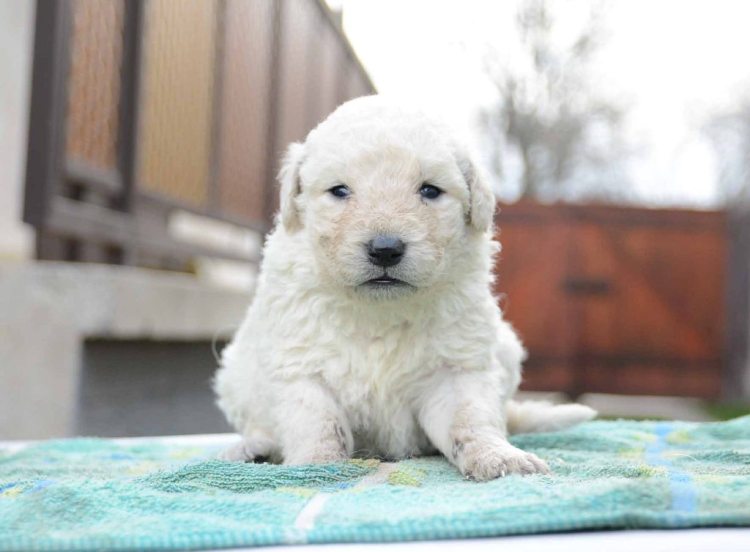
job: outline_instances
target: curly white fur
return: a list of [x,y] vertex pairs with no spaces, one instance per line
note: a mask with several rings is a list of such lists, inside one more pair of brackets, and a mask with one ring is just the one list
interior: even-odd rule
[[[544,461],[507,443],[507,424],[523,431],[564,427],[592,417],[594,412],[583,406],[518,405],[509,401],[519,384],[524,348],[501,312],[491,292],[493,255],[500,247],[491,239],[495,196],[447,128],[418,112],[398,107],[376,95],[347,102],[309,134],[304,143],[290,145],[281,174],[281,211],[276,227],[267,240],[257,291],[242,326],[223,354],[215,385],[219,406],[244,439],[224,457],[245,462],[261,456],[292,464],[336,461],[355,455],[395,459],[440,451],[467,476],[483,480],[514,473],[547,472]],[[385,270],[368,260],[365,243],[382,233],[398,237],[407,244],[402,262]],[[384,273],[406,283],[399,286],[375,286],[364,283]],[[425,181],[445,191],[436,199],[424,199],[418,191]],[[337,198],[328,190],[343,183],[352,191],[348,198]]]

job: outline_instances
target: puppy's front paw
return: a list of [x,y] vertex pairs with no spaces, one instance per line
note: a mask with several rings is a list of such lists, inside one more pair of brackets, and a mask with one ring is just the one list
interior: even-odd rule
[[218,456],[219,459],[231,462],[242,462],[251,463],[255,461],[256,457],[248,445],[247,440],[243,439],[242,440],[221,452]]
[[485,481],[512,474],[526,475],[539,473],[546,474],[551,472],[546,463],[535,455],[521,450],[507,443],[503,444],[484,444],[476,441],[465,446],[463,451],[464,457],[460,468],[463,475],[477,481]]

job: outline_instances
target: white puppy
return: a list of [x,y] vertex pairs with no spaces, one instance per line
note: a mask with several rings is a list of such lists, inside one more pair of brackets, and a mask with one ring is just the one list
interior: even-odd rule
[[353,455],[397,459],[439,451],[465,475],[482,481],[512,473],[526,474],[549,471],[544,461],[509,444],[508,431],[553,430],[592,418],[595,412],[581,405],[556,406],[509,401],[519,383],[524,350],[512,327],[505,320],[491,291],[493,256],[500,248],[492,239],[495,196],[447,129],[419,113],[395,106],[375,95],[345,103],[308,135],[304,143],[290,145],[281,173],[280,217],[266,244],[256,295],[236,336],[225,351],[214,383],[220,408],[242,436],[242,442],[225,453],[226,459],[250,461],[262,456],[290,464],[337,462]]

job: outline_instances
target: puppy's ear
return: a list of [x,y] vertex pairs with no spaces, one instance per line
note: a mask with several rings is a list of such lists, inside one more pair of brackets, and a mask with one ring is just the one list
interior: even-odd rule
[[469,191],[469,211],[468,215],[469,223],[473,228],[479,231],[489,231],[492,227],[496,204],[495,195],[484,177],[481,175],[467,155],[459,155],[457,161],[460,170],[467,184]]
[[280,218],[282,223],[287,231],[291,232],[295,231],[301,227],[301,220],[296,201],[297,196],[301,193],[301,185],[299,173],[300,167],[304,158],[305,148],[303,144],[299,143],[291,143],[286,151],[278,177],[280,184]]

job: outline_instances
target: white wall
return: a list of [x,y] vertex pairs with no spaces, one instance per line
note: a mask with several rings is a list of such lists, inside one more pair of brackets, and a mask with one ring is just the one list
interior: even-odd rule
[[35,3],[30,0],[0,0],[0,261],[30,259],[33,254],[33,230],[21,222],[27,139],[27,130],[33,41],[34,11]]

